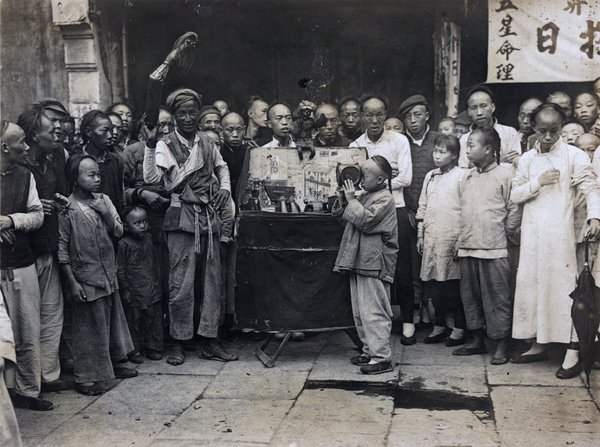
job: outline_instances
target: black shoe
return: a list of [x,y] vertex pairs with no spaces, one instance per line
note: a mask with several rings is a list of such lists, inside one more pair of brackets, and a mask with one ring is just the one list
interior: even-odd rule
[[365,365],[369,363],[371,359],[371,357],[363,353],[362,354],[355,356],[350,359],[351,363],[355,365]]
[[368,375],[380,374],[393,371],[394,368],[391,362],[378,362],[380,363],[369,364],[365,365],[360,368],[361,373]]
[[51,392],[55,392],[75,389],[75,385],[76,385],[74,381],[66,381],[60,378],[56,380],[51,382],[41,384],[41,391],[44,393]]
[[528,355],[521,354],[515,358],[511,359],[511,363],[520,364],[532,363],[547,360],[548,358],[546,351],[541,352],[536,354]]
[[462,356],[485,354],[488,352],[486,347],[484,344],[480,345],[479,345],[471,347],[466,347],[458,348],[457,350],[453,351],[453,355]]
[[453,347],[461,345],[465,343],[466,341],[466,337],[463,336],[463,337],[459,339],[455,339],[450,337],[446,338],[446,346],[449,347]]
[[440,343],[444,341],[448,335],[448,331],[447,329],[442,332],[438,334],[433,336],[429,335],[424,339],[424,343],[429,344],[431,344]]
[[580,362],[579,362],[574,366],[570,368],[566,369],[565,369],[561,366],[555,375],[558,379],[571,379],[577,377],[582,371],[582,367]]
[[144,356],[139,353],[135,353],[137,354],[132,354],[128,356],[128,360],[133,363],[140,364],[144,362]]
[[414,335],[409,337],[407,337],[402,334],[401,335],[401,344],[407,346],[408,346],[416,344],[416,338]]
[[145,354],[148,359],[156,361],[161,360],[163,357],[161,353],[160,352],[149,349],[146,349],[146,350]]
[[113,366],[115,377],[115,378],[120,379],[124,379],[136,377],[138,376],[138,372],[136,370],[123,367],[117,367]]
[[29,409],[35,411],[48,411],[53,409],[53,404],[49,401],[39,398],[25,396],[15,393],[11,393],[11,399],[14,407],[18,408]]

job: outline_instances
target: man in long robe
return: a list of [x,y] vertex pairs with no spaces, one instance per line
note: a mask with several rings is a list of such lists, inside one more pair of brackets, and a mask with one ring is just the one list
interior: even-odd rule
[[544,104],[534,111],[532,115],[537,142],[532,150],[527,152],[521,157],[513,184],[511,198],[514,202],[523,204],[521,244],[521,254],[516,287],[513,322],[513,339],[528,339],[533,342],[530,350],[513,359],[513,363],[528,363],[546,359],[544,343],[571,343],[557,377],[565,379],[574,377],[582,370],[578,360],[578,345],[570,314],[572,299],[568,296],[575,288],[577,275],[576,248],[576,237],[574,227],[574,207],[576,191],[580,190],[587,199],[588,220],[588,233],[596,237],[600,234],[600,191],[589,158],[586,153],[560,140],[561,127],[566,118],[561,108],[554,104]]

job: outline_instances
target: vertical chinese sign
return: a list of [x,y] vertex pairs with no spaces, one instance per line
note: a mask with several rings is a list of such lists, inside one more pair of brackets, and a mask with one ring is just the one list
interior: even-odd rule
[[488,69],[487,83],[546,82],[580,82],[593,80],[600,75],[600,0],[488,0],[489,16]]

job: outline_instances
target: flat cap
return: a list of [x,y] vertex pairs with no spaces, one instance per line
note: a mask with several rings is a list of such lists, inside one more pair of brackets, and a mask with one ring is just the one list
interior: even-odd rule
[[211,105],[206,105],[201,108],[200,113],[200,120],[207,115],[211,114],[215,114],[219,116],[219,118],[221,118],[221,114],[217,108]]
[[470,126],[473,122],[471,118],[468,114],[467,111],[463,111],[458,114],[458,115],[455,120],[455,124],[463,125],[466,126]]
[[402,115],[408,111],[413,107],[417,105],[425,105],[428,109],[428,104],[424,96],[420,95],[413,95],[408,98],[400,105],[399,110],[399,116],[402,117]]

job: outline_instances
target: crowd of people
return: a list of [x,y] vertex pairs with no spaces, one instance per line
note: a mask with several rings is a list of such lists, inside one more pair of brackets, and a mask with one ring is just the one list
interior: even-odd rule
[[[580,373],[577,338],[570,316],[570,297],[583,261],[580,250],[585,236],[600,237],[600,188],[596,173],[600,168],[600,80],[596,79],[591,89],[571,99],[565,92],[554,92],[544,99],[524,98],[518,113],[519,130],[497,123],[493,91],[479,85],[467,94],[467,109],[454,117],[444,117],[434,130],[426,98],[418,94],[405,99],[394,117],[384,96],[345,97],[333,105],[301,101],[296,107],[251,96],[243,112],[237,113],[224,98],[204,106],[201,95],[187,87],[171,92],[159,112],[157,126],[149,126],[124,102],[88,112],[77,122],[60,102],[49,98],[34,103],[13,122],[2,122],[0,163],[2,196],[0,215],[1,317],[9,316],[17,357],[6,347],[9,339],[0,337],[0,369],[4,369],[8,391],[14,406],[42,411],[54,408],[41,394],[67,388],[60,370],[72,370],[77,392],[94,396],[106,391],[111,378],[134,378],[138,373],[123,363],[165,360],[176,367],[195,349],[203,359],[227,362],[238,360],[220,344],[223,331],[231,328],[235,320],[235,215],[249,206],[241,174],[251,147],[296,147],[302,160],[303,150],[318,147],[358,147],[367,149],[360,188],[346,181],[331,212],[347,222],[335,270],[350,273],[352,308],[363,352],[350,360],[366,375],[392,371],[392,303],[400,306],[401,344],[414,345],[418,327],[431,328],[424,343],[446,343],[459,356],[487,353],[486,336],[495,341],[491,364],[538,362],[547,358],[547,343],[569,344],[557,377],[568,380]],[[509,340],[527,340],[527,350],[509,359]]]

